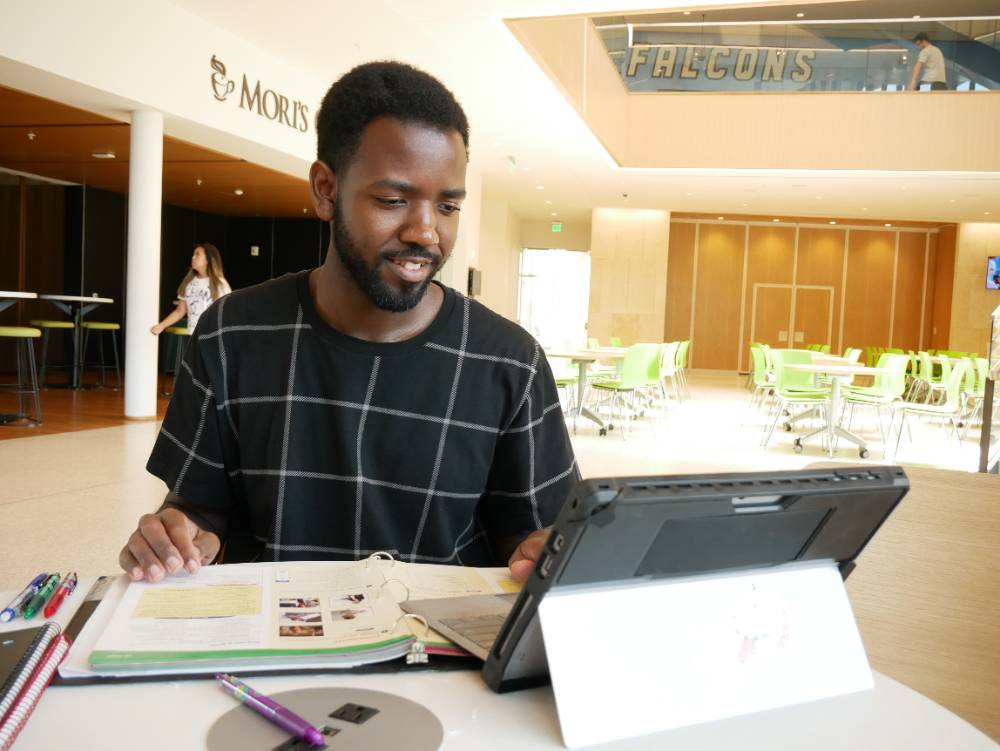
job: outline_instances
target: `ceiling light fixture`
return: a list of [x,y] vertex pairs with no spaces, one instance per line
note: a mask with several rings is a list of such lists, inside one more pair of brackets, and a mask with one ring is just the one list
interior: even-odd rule
[[551,205],[552,201],[550,200],[545,200],[545,204],[550,205]]
[[199,187],[203,184],[203,180],[200,178],[196,178],[196,186],[200,186]]
[[717,220],[722,221],[726,218],[723,216],[719,216],[718,215]]
[[307,215],[308,211],[306,207],[303,207],[302,209],[302,213]]
[[558,215],[557,212],[551,212],[551,216],[555,217],[556,216]]
[[36,134],[32,131],[28,131],[26,135],[29,141],[33,141],[36,137]]
[[893,225],[890,223],[885,223],[884,226],[886,227],[890,227]]
[[838,223],[834,220],[830,220],[828,223],[831,225],[835,225]]
[[988,215],[987,216],[991,214],[991,212],[990,211],[986,211],[985,210],[984,215]]
[[952,198],[954,199],[949,199],[949,203],[955,203],[956,201],[956,199]]
[[805,15],[805,13],[803,12],[797,12],[796,15],[797,18],[803,18]]
[[536,185],[536,190],[544,190],[544,185]]
[[687,16],[691,14],[691,11],[689,10],[687,11],[683,11],[683,15]]
[[245,193],[244,192],[242,188],[237,188],[233,191],[236,196],[241,196]]
[[868,208],[863,206],[862,211],[868,211]]
[[778,218],[774,218],[773,217],[772,222],[776,223],[780,222],[780,219]]
[[109,149],[104,150],[96,150],[92,152],[91,156],[96,159],[103,159],[107,160],[116,158],[116,155],[114,151]]

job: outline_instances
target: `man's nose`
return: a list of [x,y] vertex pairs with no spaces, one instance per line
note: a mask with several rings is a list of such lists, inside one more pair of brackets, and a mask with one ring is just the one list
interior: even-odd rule
[[439,245],[440,239],[436,229],[436,216],[429,202],[420,202],[415,204],[408,217],[407,222],[400,234],[400,240],[408,244],[413,244],[425,247]]

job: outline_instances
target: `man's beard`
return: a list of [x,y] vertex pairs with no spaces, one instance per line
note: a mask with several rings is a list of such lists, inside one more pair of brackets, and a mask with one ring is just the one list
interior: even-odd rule
[[[399,313],[409,311],[421,301],[434,276],[442,264],[441,260],[422,247],[413,246],[400,251],[381,253],[372,268],[367,266],[357,246],[346,227],[339,199],[334,202],[334,219],[332,229],[334,247],[339,259],[361,291],[378,309]],[[424,281],[416,283],[401,281],[401,288],[397,289],[386,283],[381,276],[382,266],[399,257],[425,258],[429,263],[430,272]]]

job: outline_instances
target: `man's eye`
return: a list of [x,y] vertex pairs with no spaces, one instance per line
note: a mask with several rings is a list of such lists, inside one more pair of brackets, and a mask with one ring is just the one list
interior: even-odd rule
[[397,207],[405,205],[405,200],[401,198],[394,198],[376,197],[377,201],[385,206],[392,207]]
[[440,210],[447,215],[450,215],[460,211],[461,210],[458,205],[445,203],[438,206]]

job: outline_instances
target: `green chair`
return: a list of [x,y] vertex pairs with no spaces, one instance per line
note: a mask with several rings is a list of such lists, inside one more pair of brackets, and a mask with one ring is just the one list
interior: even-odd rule
[[926,392],[925,403],[929,403],[932,396],[938,395],[943,397],[950,374],[952,370],[951,362],[947,356],[941,357],[939,375],[934,375],[935,370],[929,354],[923,351],[920,355],[924,372],[928,374],[924,382],[926,386]]
[[[165,356],[161,361],[162,386],[160,392],[164,396],[169,396],[172,392],[167,389],[167,374],[173,373],[175,380],[179,371],[185,346],[185,339],[189,334],[189,329],[182,326],[172,326],[164,329],[163,333],[171,336],[166,341]],[[172,351],[174,354],[174,362],[172,371],[167,365],[170,361]]]
[[812,356],[808,351],[794,350],[771,350],[771,356],[774,363],[776,404],[772,411],[774,415],[762,441],[762,445],[766,447],[782,414],[796,406],[808,407],[802,412],[789,418],[784,425],[786,431],[791,431],[793,423],[808,416],[819,415],[829,401],[830,389],[817,389],[813,373],[791,369],[786,365],[812,364]]
[[769,394],[775,384],[768,376],[764,351],[761,345],[757,344],[750,347],[752,366],[750,375],[753,386],[753,392],[751,398],[751,407],[755,406],[759,409],[763,405],[765,397]]
[[964,395],[971,403],[971,409],[968,414],[962,417],[963,425],[962,439],[972,424],[981,418],[984,404],[986,382],[988,378],[989,362],[986,358],[967,358],[968,367],[974,372],[974,388],[969,389],[968,384],[970,379],[966,377],[963,389]]
[[675,341],[662,345],[660,363],[657,375],[662,387],[662,392],[666,397],[666,380],[670,379],[676,401],[680,403],[683,398],[682,386],[678,356],[681,342]]
[[[81,331],[83,337],[80,355],[80,367],[81,379],[87,365],[86,358],[91,332],[96,332],[100,360],[89,364],[98,369],[100,374],[99,386],[103,389],[106,385],[105,372],[113,368],[116,374],[116,391],[122,387],[121,374],[117,336],[121,328],[120,324],[112,322],[82,321],[80,325]],[[105,356],[105,336],[110,338],[113,355],[113,364],[108,363]]]
[[36,319],[29,321],[29,325],[42,330],[42,344],[40,372],[40,386],[44,389],[46,382],[46,376],[49,338],[51,330],[71,330],[74,343],[73,351],[77,352],[77,333],[75,324],[72,321],[60,320]]
[[683,340],[678,343],[676,354],[677,375],[680,379],[682,399],[685,400],[690,399],[690,392],[687,375],[689,350],[691,344],[690,340]]
[[[42,414],[40,402],[39,383],[37,376],[34,353],[33,340],[41,336],[41,330],[34,327],[12,326],[0,326],[0,339],[11,339],[15,340],[17,382],[10,384],[4,384],[2,388],[6,392],[16,394],[18,402],[18,411],[8,419],[0,420],[0,422],[13,422],[24,419],[39,425],[42,424]],[[30,416],[25,409],[25,397],[30,395],[34,400],[34,413]]]
[[[659,388],[664,399],[662,382],[659,378],[662,344],[636,344],[629,347],[622,362],[619,377],[612,379],[595,379],[589,385],[598,393],[603,392],[611,397],[610,404],[611,417],[607,429],[614,429],[615,414],[630,421],[636,410],[631,408],[625,397],[633,397],[641,390],[653,387]],[[623,440],[626,434],[622,431]]]
[[615,337],[611,336],[610,339],[610,343],[612,347],[616,347],[619,348],[623,346],[619,337]]
[[944,402],[940,404],[925,404],[901,401],[895,403],[894,408],[902,414],[896,440],[895,447],[891,461],[895,461],[898,451],[902,433],[908,415],[927,416],[935,416],[947,421],[954,433],[958,449],[961,450],[961,436],[958,429],[958,423],[962,408],[960,392],[967,366],[966,362],[960,362],[950,369],[947,380],[944,385]]
[[[844,386],[842,390],[845,410],[850,409],[847,430],[851,430],[855,409],[859,407],[870,407],[875,410],[879,431],[883,446],[883,457],[886,453],[886,446],[894,420],[893,405],[901,399],[906,389],[906,372],[909,362],[908,355],[886,353],[881,356],[878,366],[889,372],[876,374],[872,386],[864,387]],[[887,430],[882,421],[882,407],[889,408],[890,418]]]
[[[570,358],[562,357],[547,357],[548,362],[558,391],[566,393],[560,395],[560,400],[564,405],[563,412],[574,412],[575,399],[579,377],[578,367]],[[574,413],[574,433],[576,429],[576,422]]]
[[823,344],[819,346],[817,351],[823,354],[829,354],[831,349],[830,344]]

